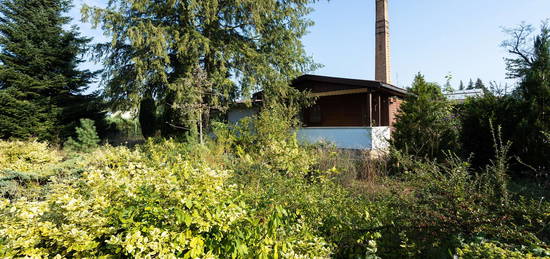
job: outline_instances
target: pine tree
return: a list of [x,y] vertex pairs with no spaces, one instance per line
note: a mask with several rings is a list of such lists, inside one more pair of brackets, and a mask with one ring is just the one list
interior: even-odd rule
[[409,92],[411,93],[400,107],[400,112],[397,116],[397,120],[393,137],[392,144],[394,148],[418,157],[439,158],[443,158],[446,151],[457,151],[458,141],[458,128],[459,122],[454,117],[451,110],[451,105],[446,99],[442,93],[440,88],[437,84],[426,82],[423,75],[418,73]]
[[82,62],[81,55],[84,52],[89,39],[80,36],[76,27],[65,29],[71,19],[63,15],[70,9],[70,0],[7,0],[0,3],[0,99],[2,110],[0,114],[0,138],[14,137],[19,138],[35,137],[52,140],[59,139],[65,133],[71,131],[77,121],[87,109],[90,98],[80,95],[95,74],[87,70],[78,70],[78,65]]
[[84,20],[104,29],[105,33],[111,36],[111,42],[96,46],[100,54],[99,59],[105,63],[105,93],[112,102],[113,107],[123,109],[136,108],[143,99],[154,99],[159,116],[157,123],[164,134],[187,129],[198,134],[201,128],[208,127],[208,123],[216,113],[223,113],[237,96],[250,97],[254,91],[264,90],[264,101],[267,105],[282,103],[280,99],[294,100],[301,97],[298,91],[289,86],[291,80],[313,69],[315,65],[306,54],[300,40],[312,23],[306,17],[312,9],[308,6],[316,0],[260,1],[253,0],[235,1],[204,0],[198,1],[134,1],[112,0],[106,8],[83,6]]
[[464,84],[462,80],[460,81],[459,90],[464,90]]

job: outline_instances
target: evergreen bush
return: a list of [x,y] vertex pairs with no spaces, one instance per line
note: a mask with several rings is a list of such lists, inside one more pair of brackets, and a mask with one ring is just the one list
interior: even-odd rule
[[81,119],[80,122],[81,126],[76,128],[76,133],[77,137],[75,141],[71,136],[65,143],[64,147],[69,151],[84,152],[90,152],[94,149],[98,147],[100,140],[97,134],[96,129],[92,120],[86,119]]
[[426,158],[445,158],[445,152],[451,151],[456,152],[460,149],[458,135],[460,131],[460,124],[453,112],[451,105],[443,95],[440,88],[435,84],[426,82],[423,75],[419,74],[415,78],[412,86],[409,90],[410,94],[406,98],[404,102],[401,106],[398,114],[392,141],[392,147],[417,157]]

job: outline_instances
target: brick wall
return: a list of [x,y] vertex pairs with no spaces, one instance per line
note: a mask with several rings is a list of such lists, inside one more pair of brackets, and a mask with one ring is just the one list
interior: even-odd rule
[[400,105],[401,105],[403,101],[404,100],[396,97],[391,97],[390,100],[389,110],[390,126],[392,126],[394,125],[396,121],[396,117],[400,109]]

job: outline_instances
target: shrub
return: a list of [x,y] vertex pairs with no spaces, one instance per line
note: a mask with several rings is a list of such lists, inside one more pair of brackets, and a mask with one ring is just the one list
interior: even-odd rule
[[96,129],[92,120],[86,119],[80,119],[81,126],[76,128],[77,141],[70,137],[66,142],[64,146],[67,150],[71,151],[82,152],[90,152],[94,149],[98,147],[100,140],[97,134]]
[[530,251],[525,251],[526,250],[524,247],[523,251],[515,249],[506,248],[501,244],[497,242],[481,241],[482,242],[477,242],[466,244],[462,247],[457,249],[457,254],[459,258],[470,259],[515,259],[522,259],[527,258],[532,259],[541,258],[546,258],[550,257],[550,250],[541,248],[535,248]]
[[48,186],[52,178],[75,178],[81,173],[81,169],[87,165],[88,161],[88,157],[78,157],[71,159],[66,159],[57,148],[49,147],[47,143],[34,141],[0,141],[0,197],[15,199],[24,198],[29,201],[42,199],[48,190]]
[[2,256],[52,257],[58,255],[65,257],[87,257],[102,256],[165,257],[169,256],[198,257],[292,257],[296,258],[327,257],[331,254],[331,245],[311,232],[311,227],[304,222],[300,213],[277,205],[265,209],[259,214],[253,205],[242,199],[238,187],[227,182],[231,172],[211,170],[205,166],[193,168],[189,162],[170,159],[151,148],[151,156],[124,148],[106,148],[91,154],[89,166],[79,179],[61,180],[51,187],[51,191],[42,201],[30,202],[23,200],[2,200],[0,210],[0,252]]
[[[225,146],[228,151],[234,154],[237,158],[238,166],[250,168],[256,167],[253,171],[267,173],[277,173],[284,174],[290,177],[295,176],[303,176],[314,173],[312,169],[316,161],[309,147],[301,145],[297,139],[293,128],[297,126],[297,122],[288,117],[290,112],[284,108],[276,107],[277,108],[263,110],[257,117],[242,119],[237,126],[224,127],[218,124],[216,132],[217,143]],[[247,169],[238,170],[245,174]]]
[[334,257],[377,258],[378,247],[377,241],[381,233],[367,230],[378,226],[378,221],[369,214],[370,207],[367,200],[357,197],[334,179],[339,171],[327,161],[321,161],[321,152],[332,152],[328,149],[324,150],[318,146],[300,145],[294,132],[295,121],[289,118],[291,113],[279,107],[273,109],[263,110],[258,116],[242,120],[235,126],[216,125],[215,129],[217,147],[223,146],[231,167],[236,173],[232,179],[242,190],[243,197],[262,215],[268,214],[271,207],[280,206],[300,214],[303,221],[314,235],[321,237],[334,247]]
[[47,143],[35,141],[6,141],[0,140],[0,171],[8,170],[22,172],[30,172],[40,174],[44,173],[44,170],[61,161],[62,158],[58,151],[52,148],[49,148]]
[[380,255],[387,257],[402,255],[430,257],[450,257],[449,251],[454,251],[465,240],[470,241],[481,235],[506,244],[510,247],[519,248],[523,246],[534,247],[547,247],[546,243],[550,238],[547,222],[550,222],[550,202],[539,201],[509,196],[507,189],[508,181],[507,172],[507,144],[497,143],[497,156],[484,170],[475,171],[468,161],[464,161],[455,155],[448,155],[444,163],[419,160],[411,156],[400,153],[395,154],[403,173],[399,177],[402,184],[402,190],[394,190],[393,194],[381,198],[381,203],[395,210],[377,215],[384,228],[380,242]]

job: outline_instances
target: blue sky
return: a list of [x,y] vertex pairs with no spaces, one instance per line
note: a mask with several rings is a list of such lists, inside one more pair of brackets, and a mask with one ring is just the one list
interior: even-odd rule
[[[450,73],[453,77],[452,84],[458,87],[458,80],[464,80],[465,84],[471,78],[480,78],[485,81],[510,82],[506,80],[504,59],[506,52],[499,44],[509,36],[502,32],[502,27],[511,27],[523,22],[538,25],[544,20],[550,17],[550,0],[389,0],[392,70],[393,83],[403,87],[409,86],[416,73],[422,72],[429,81],[444,83],[446,75]],[[317,24],[310,28],[310,32],[303,40],[306,50],[316,61],[325,66],[314,73],[321,75],[367,79],[374,79],[374,0],[333,0],[318,2],[312,6],[316,10],[309,16]],[[74,23],[81,27],[82,34],[93,38],[97,42],[106,40],[100,31],[92,30],[88,24],[81,24],[79,8],[84,2],[90,5],[103,5],[103,0],[75,0],[73,10],[69,13],[74,19]],[[98,68],[101,66],[88,63],[85,67]]]

